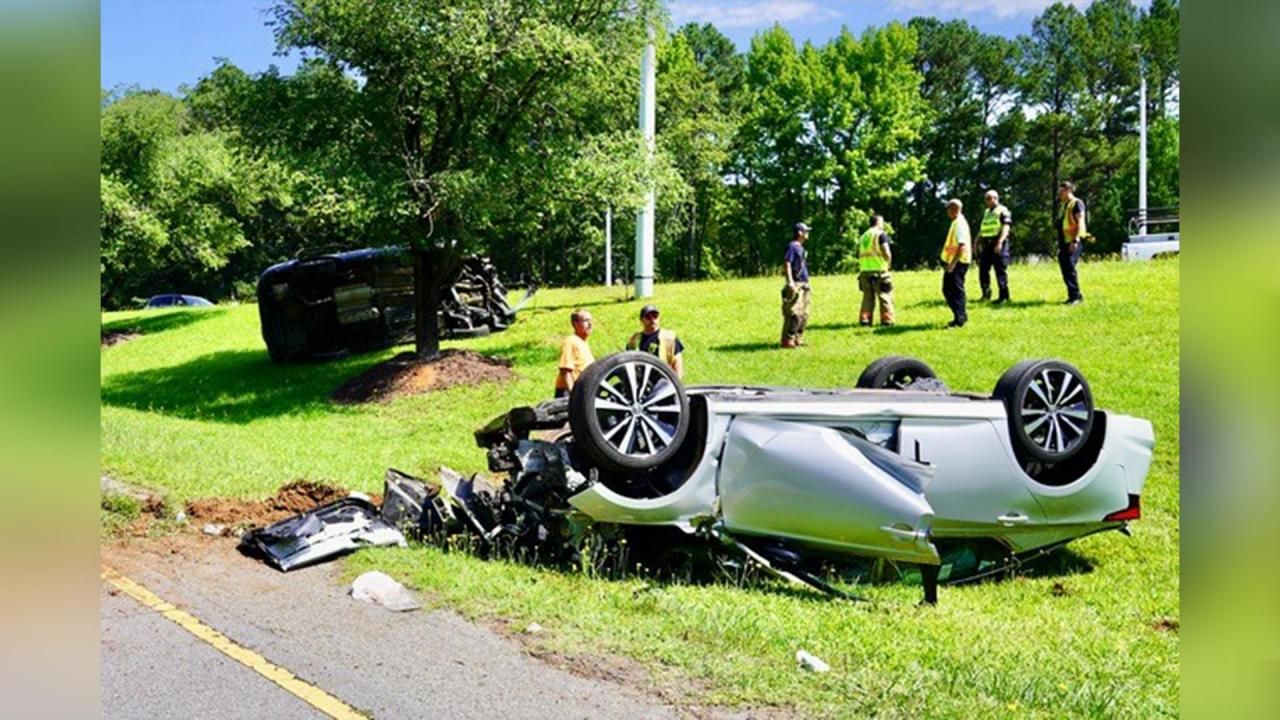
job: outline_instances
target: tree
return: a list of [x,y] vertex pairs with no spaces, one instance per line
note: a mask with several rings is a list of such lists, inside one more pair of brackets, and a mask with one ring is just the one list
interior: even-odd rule
[[179,99],[156,92],[129,92],[106,105],[102,110],[101,276],[104,305],[126,305],[135,294],[149,295],[159,287],[188,287],[194,290],[219,289],[219,272],[236,252],[250,244],[244,233],[244,221],[260,212],[261,206],[279,203],[278,185],[270,179],[274,168],[237,152],[222,134],[195,129]]
[[436,317],[440,296],[466,249],[486,246],[496,219],[514,217],[513,208],[526,208],[523,199],[509,191],[518,174],[544,171],[547,164],[559,164],[556,152],[572,155],[581,144],[580,130],[591,107],[579,99],[597,87],[596,80],[637,57],[650,7],[617,0],[593,3],[533,0],[413,3],[330,0],[287,0],[274,8],[280,47],[302,49],[360,74],[364,81],[362,93],[373,120],[400,154],[404,191],[414,207],[405,229],[415,248],[415,303],[418,357],[429,360],[438,354],[439,334]]

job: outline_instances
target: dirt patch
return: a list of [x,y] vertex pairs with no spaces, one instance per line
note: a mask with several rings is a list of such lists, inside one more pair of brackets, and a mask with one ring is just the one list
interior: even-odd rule
[[109,330],[103,329],[101,332],[101,347],[110,347],[135,338],[141,336],[142,333],[132,330]]
[[256,501],[227,498],[213,498],[189,501],[186,506],[186,512],[193,524],[206,523],[229,526],[245,525],[265,526],[311,510],[320,505],[332,502],[347,496],[346,490],[308,481],[298,480],[285,485],[271,498]]
[[387,402],[397,397],[439,390],[461,385],[470,385],[491,381],[505,381],[514,378],[510,360],[482,355],[470,350],[444,350],[436,360],[420,362],[412,352],[402,353],[367,370],[336,389],[329,398],[334,402],[341,404],[357,404],[371,402]]
[[1162,617],[1151,623],[1154,630],[1161,632],[1172,632],[1177,633],[1180,629],[1180,623],[1179,619],[1170,617]]

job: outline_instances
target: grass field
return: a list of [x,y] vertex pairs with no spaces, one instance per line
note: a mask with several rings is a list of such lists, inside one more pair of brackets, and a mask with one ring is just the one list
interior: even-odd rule
[[[546,627],[536,642],[565,654],[610,653],[636,658],[665,686],[686,687],[687,702],[790,706],[807,715],[906,717],[1148,717],[1177,714],[1179,698],[1179,588],[1178,529],[1179,383],[1178,264],[1167,261],[1146,264],[1090,263],[1080,266],[1086,304],[1064,308],[1056,265],[1018,266],[1011,271],[1015,303],[998,308],[971,302],[969,327],[947,331],[937,272],[895,273],[898,326],[873,330],[856,326],[858,295],[854,276],[816,277],[808,348],[776,350],[780,320],[776,278],[659,286],[656,302],[685,343],[688,382],[762,383],[822,387],[851,386],[866,363],[885,354],[910,354],[926,360],[953,389],[989,392],[1003,369],[1027,357],[1060,357],[1076,364],[1090,380],[1098,406],[1151,419],[1156,429],[1156,453],[1132,539],[1113,533],[1087,538],[1020,579],[944,590],[939,608],[914,608],[920,588],[893,583],[864,589],[872,603],[854,606],[783,588],[600,579],[420,548],[360,553],[350,561],[352,570],[378,567],[424,588],[432,600],[479,619]],[[145,335],[102,351],[102,469],[127,482],[167,491],[175,500],[220,495],[260,498],[295,477],[378,491],[386,466],[424,474],[443,463],[464,471],[484,470],[484,456],[470,438],[475,427],[509,407],[549,397],[559,338],[569,331],[568,312],[579,305],[594,311],[596,356],[619,348],[636,327],[639,302],[626,300],[619,288],[544,290],[509,332],[451,344],[513,359],[518,380],[401,399],[386,405],[339,407],[324,399],[334,386],[396,350],[330,362],[279,368],[267,361],[253,306],[170,314],[110,313],[104,319],[106,328],[139,328]],[[833,672],[818,676],[794,670],[794,652],[802,647],[830,662]]]

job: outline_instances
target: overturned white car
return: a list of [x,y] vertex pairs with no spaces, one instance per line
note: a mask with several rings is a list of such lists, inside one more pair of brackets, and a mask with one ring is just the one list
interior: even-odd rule
[[[832,589],[806,569],[813,558],[856,554],[921,565],[927,602],[935,602],[941,546],[977,539],[996,541],[1016,560],[1095,532],[1122,528],[1141,515],[1139,502],[1155,438],[1149,421],[1095,409],[1088,384],[1076,368],[1059,360],[1029,360],[1013,366],[999,379],[991,395],[950,392],[919,359],[884,357],[868,366],[854,389],[824,390],[742,386],[683,386],[667,367],[648,354],[620,352],[587,368],[569,398],[511,410],[475,433],[493,471],[508,473],[503,487],[481,505],[455,501],[484,535],[535,544],[570,537],[582,528],[601,524],[674,528],[739,553],[788,578]],[[531,432],[561,429],[567,421],[570,430],[538,439]]]

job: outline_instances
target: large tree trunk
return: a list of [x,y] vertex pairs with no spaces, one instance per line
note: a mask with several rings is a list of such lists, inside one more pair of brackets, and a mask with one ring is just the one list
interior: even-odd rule
[[451,250],[434,248],[427,250],[417,249],[413,250],[414,268],[415,350],[419,361],[429,361],[439,357],[440,339],[439,309],[442,297],[450,287],[455,274],[461,263],[461,257]]

